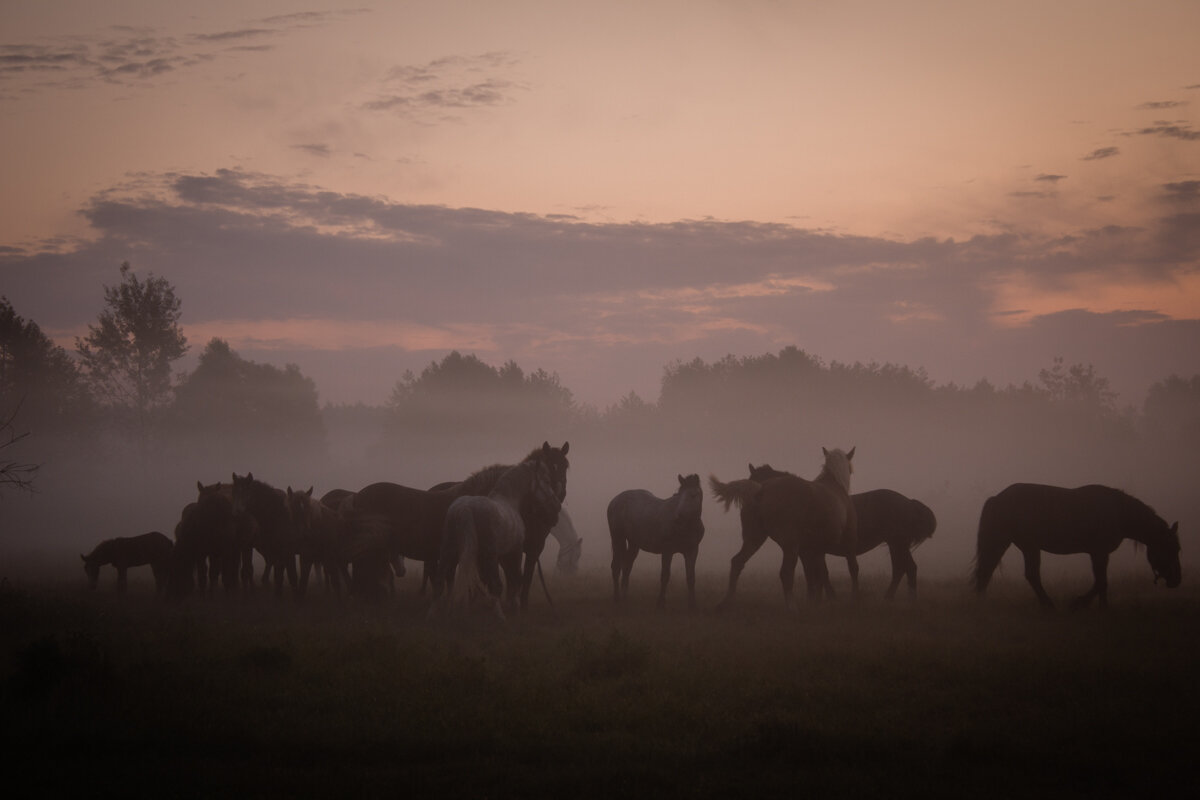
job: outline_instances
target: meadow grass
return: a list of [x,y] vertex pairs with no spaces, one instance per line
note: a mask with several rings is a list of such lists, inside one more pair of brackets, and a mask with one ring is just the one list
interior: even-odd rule
[[[551,575],[554,606],[536,593],[529,614],[501,623],[488,613],[449,614],[429,621],[409,579],[396,599],[379,604],[337,603],[317,592],[301,603],[260,592],[251,598],[196,598],[174,605],[154,600],[148,586],[132,580],[128,596],[80,590],[79,581],[49,579],[0,588],[0,617],[5,757],[53,785],[103,779],[137,795],[200,797],[233,792],[245,794],[396,796],[420,789],[456,796],[726,796],[736,792],[984,796],[1077,796],[1168,787],[1195,750],[1198,591],[1153,587],[1146,575],[1114,578],[1108,611],[1042,613],[1024,583],[999,579],[981,603],[959,582],[924,582],[916,599],[883,600],[879,582],[868,582],[863,597],[786,611],[775,580],[746,580],[731,611],[686,613],[682,585],[673,585],[665,612],[654,610],[655,586],[639,581],[623,606],[613,606],[607,574],[594,570],[569,579]],[[701,608],[712,609],[723,594],[724,576],[703,574],[698,586]]]

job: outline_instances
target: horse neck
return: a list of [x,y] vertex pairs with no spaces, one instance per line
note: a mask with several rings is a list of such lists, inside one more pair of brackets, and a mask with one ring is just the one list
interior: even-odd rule
[[836,462],[832,464],[827,462],[823,467],[815,482],[821,482],[836,487],[849,497],[850,491],[850,474],[848,462]]
[[1131,498],[1137,505],[1130,509],[1124,528],[1126,537],[1148,547],[1155,547],[1165,544],[1168,537],[1166,524],[1152,509],[1133,498]]

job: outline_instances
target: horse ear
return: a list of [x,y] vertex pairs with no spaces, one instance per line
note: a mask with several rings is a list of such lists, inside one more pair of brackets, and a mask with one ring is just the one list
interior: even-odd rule
[[313,493],[313,488],[311,485],[310,488],[307,490],[306,495],[311,498],[311,497]]
[[196,484],[197,486],[198,491],[203,491],[203,485],[201,481],[197,480]]
[[290,484],[286,489],[286,495],[289,501],[291,500],[293,496],[293,492],[290,486]]
[[856,448],[856,446],[850,449],[850,450],[847,454],[847,460],[851,460],[854,456]]
[[562,455],[567,455],[569,448],[569,442],[564,441],[564,444],[561,449]]
[[252,472],[248,472],[246,476],[246,480],[248,481],[252,481],[254,479],[253,476]]
[[1169,531],[1172,534],[1178,536],[1178,528],[1179,524],[1177,520],[1170,528]]
[[681,474],[677,474],[677,478],[681,486],[685,484],[685,480]]
[[83,561],[86,565],[87,561],[86,556],[85,556],[82,554],[80,554],[81,561]]
[[822,447],[822,451],[824,456],[827,458],[829,455],[829,451],[824,447]]
[[748,472],[753,473],[755,468],[754,467],[751,461],[749,464],[748,462]]

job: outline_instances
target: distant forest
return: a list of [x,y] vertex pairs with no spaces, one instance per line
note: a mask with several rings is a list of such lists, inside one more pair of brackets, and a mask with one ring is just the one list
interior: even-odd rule
[[577,439],[688,449],[698,439],[723,448],[765,436],[787,442],[817,442],[848,446],[857,441],[901,442],[919,448],[921,436],[975,440],[981,431],[1004,432],[1005,447],[1024,446],[1043,457],[1092,449],[1099,443],[1125,448],[1135,440],[1152,446],[1200,448],[1200,377],[1169,376],[1153,385],[1142,407],[1119,407],[1106,379],[1089,366],[1056,360],[1020,386],[936,384],[921,370],[902,365],[828,362],[795,346],[764,355],[675,362],[664,366],[659,398],[645,399],[632,392],[604,410],[579,403],[555,373],[525,369],[511,360],[496,368],[472,354],[452,352],[417,373],[404,372],[384,405],[318,405],[317,385],[294,364],[278,367],[244,359],[221,338],[208,341],[194,370],[174,376],[155,397],[111,391],[84,362],[48,340],[35,322],[20,318],[7,299],[0,299],[0,417],[7,425],[4,442],[30,432],[20,445],[27,461],[65,435],[76,449],[139,447],[147,452],[188,450],[203,461],[247,440],[264,443],[280,458],[320,457],[341,432],[356,431],[368,453],[461,446],[485,436],[497,447],[518,450],[534,441]]

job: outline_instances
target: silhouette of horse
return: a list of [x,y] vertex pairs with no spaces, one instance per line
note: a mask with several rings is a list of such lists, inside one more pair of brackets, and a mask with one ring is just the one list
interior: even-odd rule
[[822,448],[825,462],[817,478],[811,481],[786,473],[760,481],[744,479],[724,483],[710,475],[710,486],[715,498],[724,504],[726,511],[734,503],[740,505],[743,545],[732,559],[727,595],[717,608],[727,608],[732,602],[738,578],[748,560],[761,546],[768,536],[777,542],[783,551],[780,577],[787,608],[794,608],[793,593],[794,574],[797,560],[803,565],[809,601],[818,602],[829,578],[824,555],[833,547],[840,546],[846,551],[852,574],[857,572],[857,527],[855,511],[849,493],[854,447],[848,453]]
[[285,491],[287,509],[300,560],[300,569],[298,593],[302,596],[306,593],[309,576],[315,563],[323,571],[336,596],[340,599],[343,578],[348,586],[350,578],[342,552],[342,521],[337,511],[312,496],[312,487],[305,491],[295,491],[289,486]]
[[237,538],[237,527],[231,501],[219,491],[201,491],[196,502],[186,505],[175,528],[175,545],[172,558],[173,563],[168,595],[178,598],[188,594],[194,589],[193,577],[197,580],[201,591],[215,589],[219,579],[228,593],[238,586],[239,545]]
[[[910,551],[933,534],[938,523],[932,511],[922,503],[892,490],[879,489],[851,495],[857,519],[857,556],[861,556],[882,544],[888,547],[892,568],[891,582],[885,594],[888,599],[893,598],[899,583],[906,577],[910,594],[915,593],[917,567]],[[752,463],[749,467],[751,479],[761,482],[773,477],[789,474],[775,469],[765,464],[756,468]],[[858,594],[858,569],[856,562],[849,568],[853,594]],[[846,557],[846,553],[839,541],[826,554]],[[834,594],[832,584],[827,582],[825,588],[826,595],[832,598]]]
[[607,520],[611,538],[613,555],[611,565],[614,602],[618,602],[627,596],[631,569],[640,549],[661,556],[661,577],[657,608],[664,608],[672,558],[675,553],[681,553],[685,563],[689,609],[695,612],[695,562],[705,529],[701,518],[703,495],[699,475],[692,474],[686,477],[678,475],[679,488],[670,498],[662,499],[645,490],[637,489],[622,491],[611,500],[607,507]]
[[[235,544],[240,564],[238,576],[242,590],[246,592],[252,591],[254,587],[254,576],[253,555],[258,526],[254,518],[245,513],[234,514]],[[232,512],[232,484],[218,482],[207,486],[197,481],[198,498],[202,498],[209,493],[217,494],[227,500]]]
[[555,538],[558,544],[558,550],[556,560],[556,570],[561,573],[568,574],[573,574],[577,572],[582,550],[582,538],[577,534],[571,518],[565,508],[561,508],[559,514],[557,523],[551,528],[549,535]]
[[1170,526],[1146,504],[1119,490],[1101,485],[1089,485],[1073,489],[1045,485],[1019,483],[1011,485],[985,502],[980,517],[973,582],[977,592],[983,594],[1006,549],[1014,543],[1024,556],[1025,575],[1043,608],[1052,609],[1054,604],[1043,588],[1040,577],[1041,551],[1057,554],[1087,553],[1091,559],[1094,581],[1090,590],[1073,601],[1072,607],[1085,607],[1097,596],[1102,607],[1107,606],[1107,569],[1109,557],[1126,537],[1144,545],[1156,584],[1161,577],[1170,589],[1181,583],[1180,548],[1177,522]]
[[275,596],[282,596],[284,571],[294,594],[299,594],[296,561],[298,547],[286,505],[286,496],[284,492],[254,478],[251,472],[242,478],[234,473],[232,486],[233,508],[235,514],[246,514],[254,519],[258,533],[255,545],[266,562],[266,571],[274,570]]
[[[487,496],[464,495],[455,499],[447,510],[437,569],[433,582],[435,608],[444,588],[448,587],[448,601],[456,606],[464,606],[475,596],[489,596],[499,617],[504,618],[501,595],[505,588],[509,607],[515,609],[518,589],[522,584],[521,562],[525,549],[525,516],[541,519],[556,517],[560,505],[556,484],[551,469],[545,461],[536,456],[504,471]],[[502,587],[499,573],[501,566],[505,574],[505,587]]]
[[105,540],[96,545],[88,555],[80,555],[89,583],[89,588],[93,590],[97,588],[100,567],[111,564],[117,571],[117,593],[122,594],[126,593],[128,568],[137,566],[150,565],[154,576],[156,594],[162,594],[166,589],[173,548],[173,542],[161,532],[153,531],[148,533],[132,537],[118,537]]
[[[478,471],[465,480],[438,491],[422,490],[386,482],[371,484],[344,501],[340,510],[347,522],[348,552],[357,574],[360,558],[391,563],[397,556],[423,562],[427,572],[434,575],[440,551],[445,514],[451,503],[460,496],[481,496],[489,494],[498,479],[512,465],[494,465]],[[547,464],[556,496],[565,497],[568,443],[557,449],[545,442],[540,448],[535,448],[524,460],[537,459]],[[544,521],[530,519],[527,540],[536,538]],[[527,561],[528,580],[522,583],[525,594],[533,574],[533,564]],[[541,534],[543,546],[545,534]]]

